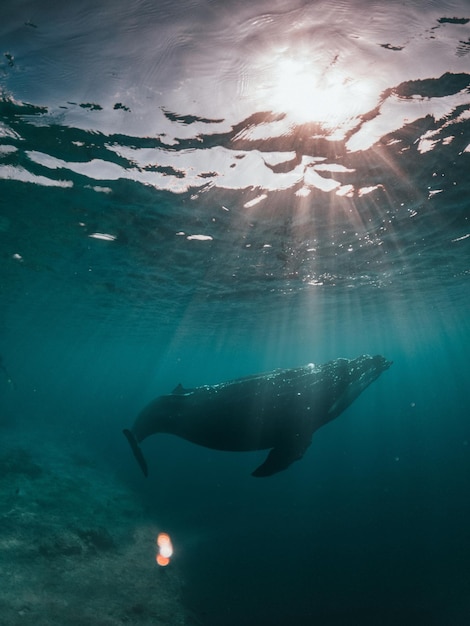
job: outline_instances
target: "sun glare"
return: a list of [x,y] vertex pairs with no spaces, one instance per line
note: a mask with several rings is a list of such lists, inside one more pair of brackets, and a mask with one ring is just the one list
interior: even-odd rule
[[375,106],[377,95],[371,78],[362,78],[351,76],[337,64],[331,61],[327,66],[304,55],[293,56],[284,52],[274,56],[267,71],[266,80],[261,88],[263,98],[269,109],[287,114],[296,123],[317,122],[330,129],[344,126]]

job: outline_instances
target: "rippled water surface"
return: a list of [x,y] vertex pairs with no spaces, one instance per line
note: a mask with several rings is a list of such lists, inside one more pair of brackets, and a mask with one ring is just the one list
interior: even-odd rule
[[[60,450],[76,444],[141,499],[153,523],[174,528],[179,551],[173,562],[184,587],[183,602],[198,624],[468,624],[470,619],[468,500],[470,466],[468,380],[470,234],[470,4],[464,0],[443,2],[217,1],[57,2],[4,0],[0,9],[0,428],[31,451],[43,439]],[[151,397],[170,391],[179,382],[192,387],[255,373],[365,353],[383,354],[395,364],[340,420],[315,436],[307,458],[278,476],[257,481],[249,476],[254,457],[217,453],[167,439],[153,448],[155,475],[143,484],[119,432]],[[132,613],[135,623],[173,623],[143,610]],[[36,621],[48,617],[46,604],[28,611]],[[97,617],[96,624],[124,623],[121,618]],[[120,605],[110,592],[109,606]]]

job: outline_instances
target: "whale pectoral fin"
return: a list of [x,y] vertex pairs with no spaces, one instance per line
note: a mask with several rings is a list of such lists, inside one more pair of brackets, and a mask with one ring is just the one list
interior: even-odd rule
[[145,477],[149,476],[148,475],[148,469],[146,461],[140,448],[134,436],[130,430],[124,428],[123,432],[130,445],[134,455]]
[[295,442],[286,442],[271,449],[266,459],[252,474],[252,476],[259,477],[264,477],[272,475],[285,469],[295,461],[300,459],[310,444],[310,440],[306,443],[301,441],[296,440]]

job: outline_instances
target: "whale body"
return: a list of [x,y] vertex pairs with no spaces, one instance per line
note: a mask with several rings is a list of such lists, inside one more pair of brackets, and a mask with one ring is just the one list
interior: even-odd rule
[[158,397],[145,407],[137,417],[131,429],[123,431],[144,474],[148,475],[147,463],[138,444],[155,433],[171,433],[194,443],[213,449],[231,451],[248,451],[270,449],[267,458],[251,475],[258,477],[268,476],[285,469],[292,463],[301,458],[311,442],[313,433],[319,428],[337,417],[374,381],[393,363],[382,356],[362,355],[353,360],[339,358],[318,366],[312,364],[292,369],[280,369],[227,382],[188,389],[178,385],[171,394]]

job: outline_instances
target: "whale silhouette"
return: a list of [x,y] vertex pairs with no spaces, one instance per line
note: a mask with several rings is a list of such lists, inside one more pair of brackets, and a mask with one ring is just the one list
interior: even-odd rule
[[382,356],[362,355],[353,360],[339,358],[318,366],[311,364],[298,368],[277,370],[214,385],[185,389],[180,383],[171,394],[158,397],[147,405],[137,417],[131,429],[123,431],[144,474],[148,476],[148,467],[138,443],[157,433],[170,433],[205,447],[229,451],[248,451],[270,449],[267,458],[251,475],[258,477],[265,477],[283,470],[301,457],[309,446],[314,432],[320,427],[339,416],[356,398],[393,363]]

